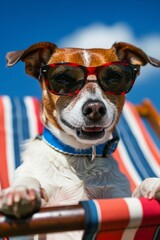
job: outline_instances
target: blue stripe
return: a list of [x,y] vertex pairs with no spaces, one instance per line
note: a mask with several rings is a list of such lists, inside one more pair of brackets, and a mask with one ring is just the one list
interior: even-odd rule
[[87,201],[82,201],[81,203],[85,211],[85,227],[84,225],[85,232],[82,240],[94,240],[96,236],[99,229],[99,222],[97,210],[96,206],[93,200],[89,200]]
[[24,99],[20,99],[19,101],[21,108],[21,112],[22,120],[21,118],[22,124],[22,139],[23,141],[30,138],[29,127],[29,120],[27,114],[27,110],[26,106],[24,102]]
[[17,108],[16,103],[14,98],[9,99],[11,100],[12,108],[12,118],[13,134],[14,147],[15,163],[15,167],[17,168],[20,164],[20,157],[19,142],[19,138],[18,125],[17,112]]
[[13,133],[14,145],[15,161],[15,165],[16,169],[21,163],[20,150],[21,149],[20,146],[22,145],[23,141],[29,138],[30,137],[29,132],[29,127],[27,113],[26,107],[23,99],[22,98],[14,97],[16,98],[11,98],[12,109],[13,123]]
[[155,173],[154,172],[148,163],[141,149],[138,144],[137,140],[133,134],[127,123],[126,119],[125,119],[124,115],[122,115],[119,122],[118,126],[120,131],[120,136],[124,144],[130,158],[137,172],[142,180],[143,180],[148,177],[156,177]]

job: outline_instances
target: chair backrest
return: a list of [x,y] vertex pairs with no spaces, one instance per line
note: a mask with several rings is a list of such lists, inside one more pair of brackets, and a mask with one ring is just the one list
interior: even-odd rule
[[23,98],[14,97],[16,98],[11,98],[8,96],[1,96],[0,99],[0,144],[1,148],[0,167],[1,165],[0,172],[0,184],[1,188],[5,188],[9,186],[12,180],[14,170],[21,164],[20,155],[21,150],[21,146],[24,141],[29,138],[34,138],[38,134],[42,132],[43,127],[40,118],[40,104],[39,100],[33,97],[27,96]]
[[160,169],[159,171],[160,163],[160,151],[157,144],[153,140],[142,119],[137,110],[136,106],[130,103],[131,102],[126,102],[123,111],[122,115],[119,122],[118,127],[120,134],[120,141],[117,149],[115,153],[114,152],[114,156],[118,161],[119,165],[121,169],[128,177],[130,181],[132,189],[137,185],[143,180],[148,177],[160,177]]

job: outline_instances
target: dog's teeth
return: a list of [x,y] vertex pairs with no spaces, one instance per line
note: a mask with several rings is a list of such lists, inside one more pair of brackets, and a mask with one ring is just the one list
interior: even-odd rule
[[100,132],[104,129],[101,127],[83,127],[82,130],[86,132]]

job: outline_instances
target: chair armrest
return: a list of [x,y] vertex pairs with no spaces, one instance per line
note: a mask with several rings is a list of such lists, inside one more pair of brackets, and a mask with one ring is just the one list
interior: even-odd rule
[[146,118],[153,129],[159,138],[160,138],[160,115],[158,111],[154,106],[150,100],[146,99],[141,103],[143,104],[137,105],[136,104],[136,108],[138,112],[140,115],[141,116]]
[[[88,239],[88,235],[90,236],[101,235],[102,239],[108,239],[109,235],[113,240],[116,234],[120,236],[130,233],[133,239],[137,240],[136,235],[141,236],[148,237],[147,240],[153,239],[155,236],[155,234],[160,234],[160,203],[154,199],[150,200],[145,198],[118,198],[116,199],[100,199],[84,201],[77,205],[46,208],[44,208],[29,217],[21,219],[16,219],[10,218],[0,215],[0,237],[11,236],[20,236],[44,233],[49,233],[80,230],[85,230],[83,240]],[[121,239],[120,237],[115,239]]]
[[40,211],[35,213],[31,216],[19,219],[17,219],[10,217],[5,217],[4,215],[0,215],[0,237],[22,236],[35,234],[60,232],[67,231],[80,230],[84,229],[85,212],[81,204],[76,205],[55,207],[44,208],[40,209]]

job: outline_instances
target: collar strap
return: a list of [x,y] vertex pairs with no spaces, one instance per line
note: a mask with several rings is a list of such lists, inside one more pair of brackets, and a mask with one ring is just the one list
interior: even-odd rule
[[112,134],[112,138],[106,142],[102,144],[93,146],[91,148],[85,149],[76,149],[70,146],[65,144],[57,138],[46,128],[45,127],[42,136],[42,138],[46,143],[47,144],[55,150],[61,152],[65,154],[71,155],[84,156],[92,156],[92,161],[96,155],[101,157],[104,156],[108,156],[112,154],[115,150],[117,146],[119,141],[119,137],[117,129],[114,130]]
[[86,149],[74,149],[74,148],[70,146],[65,144],[57,138],[46,128],[45,127],[42,136],[42,138],[47,145],[48,145],[55,150],[59,152],[70,155],[87,156],[91,156],[93,161],[95,156],[108,156],[114,152],[118,144],[119,139],[119,135],[117,129],[114,130],[112,134],[112,138],[106,142],[102,144],[98,145],[92,146],[92,148]]

